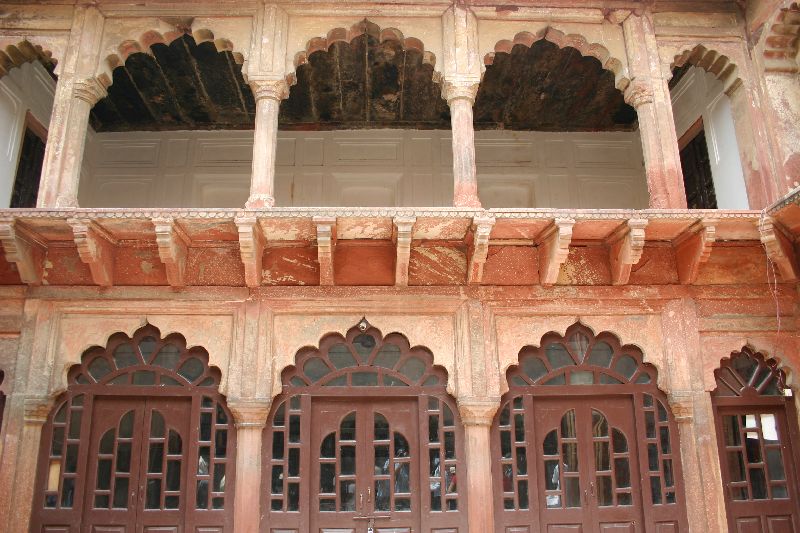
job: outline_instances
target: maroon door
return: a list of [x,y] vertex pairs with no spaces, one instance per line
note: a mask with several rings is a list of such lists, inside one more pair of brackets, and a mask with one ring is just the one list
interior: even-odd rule
[[310,510],[310,532],[367,533],[370,529],[376,533],[410,533],[420,530],[420,468],[417,426],[418,416],[417,400],[411,399],[355,403],[351,400],[315,400],[313,404],[311,439],[311,465]]
[[85,505],[82,528],[85,532],[105,531],[117,533],[130,532],[156,532],[163,533],[183,531],[183,516],[187,505],[185,480],[187,467],[184,454],[191,416],[191,398],[175,398],[151,400],[105,397],[97,397],[93,405]]
[[732,532],[741,533],[782,532],[790,533],[800,530],[800,498],[797,492],[797,467],[794,463],[795,456],[792,449],[788,422],[785,408],[765,405],[744,407],[717,407],[717,428],[723,480],[726,493],[729,527]]
[[534,400],[535,426],[535,453],[538,463],[538,487],[541,530],[552,533],[581,531],[586,532],[601,531],[642,532],[642,504],[639,483],[633,407],[630,399],[607,397],[588,397],[579,399]]

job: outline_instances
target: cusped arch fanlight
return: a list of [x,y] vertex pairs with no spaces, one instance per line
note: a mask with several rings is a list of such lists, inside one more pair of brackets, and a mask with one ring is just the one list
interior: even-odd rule
[[719,397],[774,396],[786,396],[786,377],[784,371],[778,368],[779,362],[773,358],[767,358],[761,352],[757,352],[745,345],[740,351],[733,352],[730,358],[722,360],[719,368],[715,370],[715,377],[717,386],[713,394]]

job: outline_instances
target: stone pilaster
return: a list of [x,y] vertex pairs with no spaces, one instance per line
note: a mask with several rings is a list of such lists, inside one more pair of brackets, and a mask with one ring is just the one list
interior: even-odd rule
[[237,433],[235,500],[234,505],[234,528],[237,533],[255,533],[259,532],[260,516],[259,510],[261,503],[261,460],[262,432],[267,420],[271,402],[267,401],[229,400],[227,404],[233,414]]
[[444,81],[442,88],[442,95],[450,107],[452,134],[453,170],[454,178],[454,207],[481,207],[478,192],[473,123],[473,106],[478,89],[478,84],[470,80],[464,81]]
[[499,398],[489,399],[466,398],[459,400],[458,405],[465,433],[465,448],[467,473],[468,520],[470,531],[478,531],[485,532],[494,531],[494,498],[491,466],[492,462],[491,451],[491,429],[494,416],[500,404]]
[[278,121],[280,102],[289,96],[289,88],[286,80],[259,80],[250,78],[249,82],[256,101],[256,109],[253,156],[250,194],[246,204],[246,208],[261,208],[274,206],[274,190]]

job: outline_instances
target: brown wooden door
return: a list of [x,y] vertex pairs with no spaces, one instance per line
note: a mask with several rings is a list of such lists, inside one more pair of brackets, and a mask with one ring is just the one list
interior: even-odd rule
[[538,488],[541,530],[552,533],[565,532],[637,532],[642,531],[642,505],[635,440],[635,431],[632,402],[628,399],[592,397],[580,399],[534,400],[535,426],[535,456],[538,462]]
[[93,420],[88,461],[88,472],[82,529],[87,532],[104,531],[116,533],[180,532],[186,507],[186,484],[187,466],[184,453],[188,438],[192,399],[164,399],[152,400],[117,398],[96,398],[92,412]]
[[789,436],[789,426],[784,407],[766,406],[758,407],[717,407],[717,427],[719,448],[728,514],[729,530],[736,533],[791,532],[800,531],[800,498],[797,492],[797,467]]
[[335,400],[313,400],[311,443],[310,532],[367,533],[370,529],[376,533],[409,533],[420,531],[421,501],[417,400],[403,400],[358,402]]

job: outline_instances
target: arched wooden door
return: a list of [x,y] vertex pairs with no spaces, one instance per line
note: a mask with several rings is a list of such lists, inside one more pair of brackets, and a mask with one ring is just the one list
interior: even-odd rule
[[526,347],[521,350],[518,365],[508,370],[509,391],[504,397],[493,428],[492,454],[494,458],[495,510],[498,531],[597,532],[613,530],[623,532],[682,532],[687,528],[676,429],[664,396],[656,386],[656,370],[642,361],[641,352],[634,346],[620,346],[618,339],[610,333],[595,334],[578,323],[569,328],[564,337],[551,333],[544,336],[540,347]]
[[717,386],[712,394],[729,530],[737,533],[800,532],[800,488],[798,481],[800,435],[798,431],[796,410],[789,390],[785,386],[785,377],[775,361],[745,347],[722,362],[715,374]]
[[208,355],[201,348],[186,348],[184,339],[176,334],[161,340],[158,329],[146,325],[131,338],[119,333],[110,338],[106,348],[89,349],[69,374],[70,385],[51,414],[43,432],[32,521],[32,531],[55,532],[164,533],[201,531],[211,533],[232,531],[235,432],[223,399],[217,390],[220,372],[208,366]]
[[412,533],[444,531],[456,533],[466,531],[465,494],[456,477],[463,467],[462,430],[452,400],[446,392],[446,372],[433,364],[430,352],[420,347],[410,347],[404,336],[395,333],[385,336],[363,321],[345,336],[332,334],[323,338],[318,349],[305,349],[296,355],[296,365],[283,372],[284,393],[275,401],[264,437],[263,508],[268,510],[262,523],[263,532],[324,533]]

